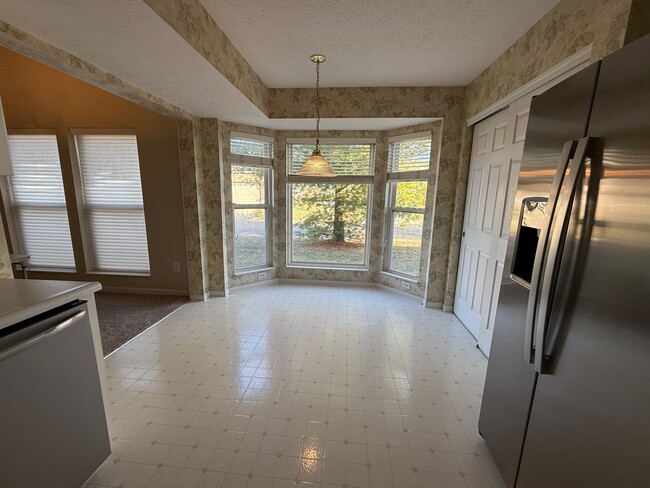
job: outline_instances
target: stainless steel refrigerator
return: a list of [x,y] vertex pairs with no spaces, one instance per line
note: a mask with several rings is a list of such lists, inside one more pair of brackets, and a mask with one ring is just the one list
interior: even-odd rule
[[646,36],[573,76],[533,99],[515,202],[504,275],[501,288],[479,422],[479,428],[508,486],[529,487],[650,487],[650,36]]

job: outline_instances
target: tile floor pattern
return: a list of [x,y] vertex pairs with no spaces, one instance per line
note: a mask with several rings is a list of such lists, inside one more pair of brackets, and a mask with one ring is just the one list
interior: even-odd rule
[[475,347],[475,341],[453,314],[421,308],[417,302],[383,290],[357,287],[277,285],[250,289],[222,298],[187,304],[107,358],[111,405],[113,454],[89,479],[84,487],[181,488],[410,487],[480,488],[505,486],[476,427],[487,360]]

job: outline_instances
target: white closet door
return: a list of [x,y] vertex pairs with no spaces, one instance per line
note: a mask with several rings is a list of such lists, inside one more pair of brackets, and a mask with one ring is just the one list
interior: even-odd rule
[[[478,340],[486,327],[494,294],[495,279],[499,272],[499,263],[495,249],[495,242],[501,238],[506,195],[511,174],[512,159],[509,151],[514,132],[513,113],[510,108],[496,114],[475,126],[469,176],[464,225],[454,311],[468,329]],[[507,233],[508,226],[504,226]]]

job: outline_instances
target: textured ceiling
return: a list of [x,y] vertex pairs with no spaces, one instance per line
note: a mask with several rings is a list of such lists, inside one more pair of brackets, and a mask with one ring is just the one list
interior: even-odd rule
[[323,86],[433,86],[466,85],[530,28],[538,20],[556,4],[558,0],[247,0],[201,0],[204,6],[266,84],[270,87],[308,87],[314,84],[314,67],[308,59],[310,54],[318,52],[329,56],[321,71]]
[[[312,52],[323,52],[329,57],[322,70],[323,86],[466,85],[558,1],[551,0],[201,0],[205,7],[266,84],[271,87],[313,87],[315,66],[307,59]],[[313,128],[312,120],[270,120],[178,34],[141,0],[0,0],[0,19],[50,44],[76,56],[195,115],[270,128],[287,129]],[[324,120],[324,129],[385,129],[419,123],[426,120],[382,119]]]
[[243,123],[258,122],[266,118],[258,109],[141,0],[0,0],[0,19],[86,61],[195,115],[220,118]]

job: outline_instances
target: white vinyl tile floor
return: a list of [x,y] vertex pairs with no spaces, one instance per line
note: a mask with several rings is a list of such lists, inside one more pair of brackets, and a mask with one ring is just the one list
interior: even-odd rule
[[487,360],[475,346],[476,342],[453,314],[423,308],[417,301],[375,288],[298,285],[272,285],[241,290],[228,297],[186,304],[106,358],[112,425],[112,455],[89,479],[84,487],[159,488],[185,488],[408,487],[482,488],[505,486],[476,427]]

